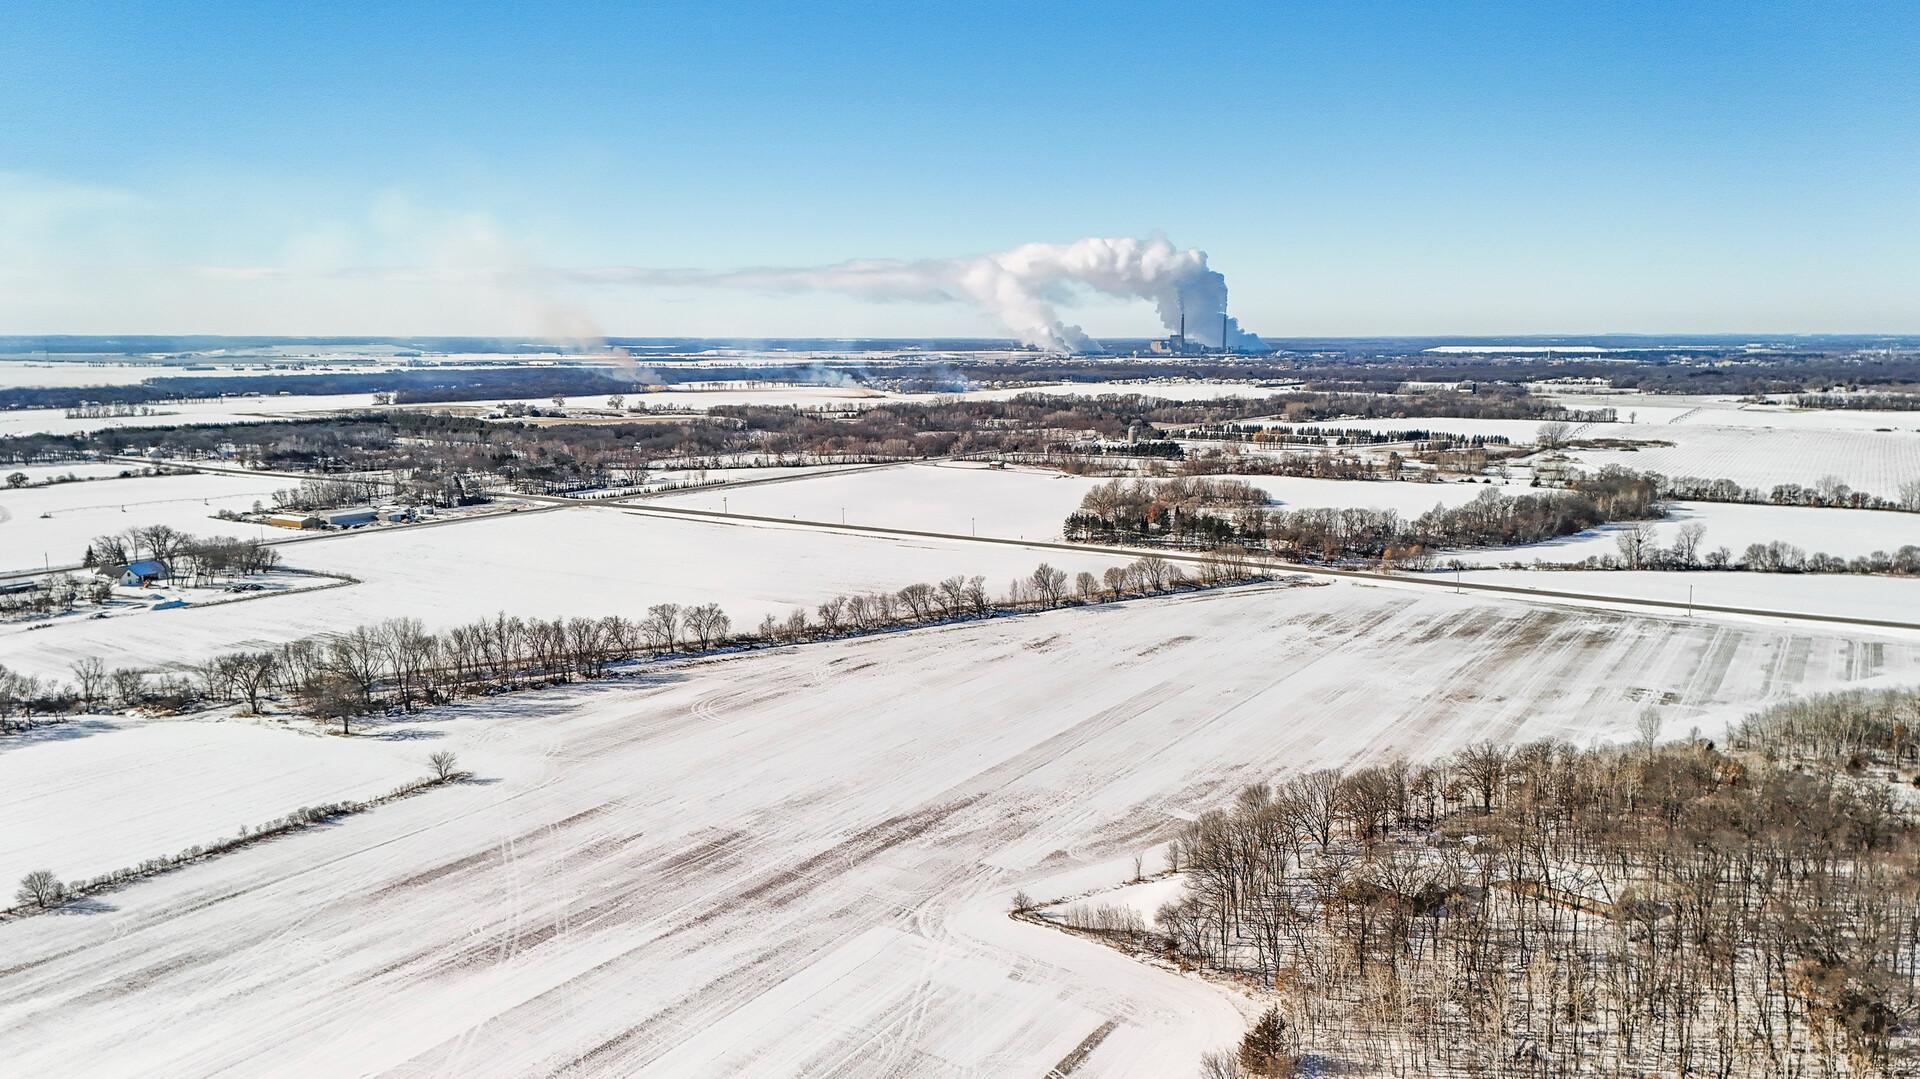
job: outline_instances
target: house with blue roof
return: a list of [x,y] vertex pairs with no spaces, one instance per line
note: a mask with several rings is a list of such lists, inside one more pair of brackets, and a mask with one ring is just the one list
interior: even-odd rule
[[124,568],[119,579],[122,585],[130,587],[148,587],[158,580],[169,579],[171,575],[169,568],[163,561],[150,559],[128,563]]

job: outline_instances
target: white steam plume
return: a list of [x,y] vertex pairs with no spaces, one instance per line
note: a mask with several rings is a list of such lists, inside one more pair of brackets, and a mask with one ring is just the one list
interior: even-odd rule
[[1100,347],[1078,326],[1064,323],[1054,307],[1086,292],[1152,301],[1166,329],[1176,330],[1184,311],[1187,337],[1206,346],[1220,346],[1223,331],[1233,347],[1255,346],[1260,340],[1226,316],[1227,289],[1224,276],[1208,267],[1204,251],[1176,248],[1165,239],[1087,238],[1068,244],[1031,243],[998,253],[942,260],[859,260],[815,268],[758,268],[729,271],[667,270],[617,267],[563,272],[576,281],[742,289],[776,292],[826,291],[874,301],[967,302],[995,318],[1024,343],[1057,352],[1097,352]]

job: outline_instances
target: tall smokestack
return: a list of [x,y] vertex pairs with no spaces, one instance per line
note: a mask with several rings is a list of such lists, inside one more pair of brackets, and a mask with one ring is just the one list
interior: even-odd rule
[[1179,324],[1177,338],[1177,346],[1179,352],[1186,352],[1185,314],[1183,304],[1179,316]]
[[1221,350],[1223,354],[1229,351],[1229,339],[1228,332],[1229,320],[1227,315],[1223,310],[1221,325]]

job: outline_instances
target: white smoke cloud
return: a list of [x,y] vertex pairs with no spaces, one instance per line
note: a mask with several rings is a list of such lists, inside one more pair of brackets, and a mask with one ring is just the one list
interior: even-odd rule
[[1177,330],[1184,312],[1188,338],[1207,346],[1220,346],[1222,334],[1236,347],[1257,345],[1259,340],[1226,315],[1227,291],[1224,276],[1208,267],[1204,251],[1177,248],[1165,239],[1088,238],[1068,244],[1030,243],[999,253],[940,260],[860,260],[812,268],[756,268],[726,271],[670,270],[625,267],[562,271],[571,280],[590,283],[757,290],[767,292],[829,292],[877,302],[956,302],[969,304],[995,318],[1024,343],[1057,352],[1099,352],[1099,346],[1081,327],[1063,322],[1055,307],[1085,293],[1152,301],[1166,329]]

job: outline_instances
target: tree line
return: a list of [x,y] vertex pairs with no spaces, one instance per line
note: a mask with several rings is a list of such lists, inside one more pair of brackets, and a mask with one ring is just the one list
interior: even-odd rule
[[88,545],[81,559],[84,567],[108,570],[145,560],[163,563],[171,580],[191,585],[203,585],[224,577],[257,575],[277,567],[281,562],[280,552],[260,541],[225,537],[198,537],[165,525],[149,525],[96,536]]
[[1228,554],[1189,573],[1168,559],[1148,554],[1129,563],[1073,574],[1045,562],[995,592],[982,576],[957,576],[891,590],[835,596],[810,608],[794,608],[784,619],[769,613],[755,629],[741,632],[718,604],[654,604],[639,617],[524,618],[502,614],[432,632],[417,618],[394,618],[263,648],[221,653],[186,667],[157,672],[127,667],[109,668],[97,657],[73,663],[71,685],[0,671],[0,732],[23,729],[34,719],[106,708],[176,711],[199,706],[236,705],[257,713],[271,700],[287,700],[300,713],[339,725],[350,734],[355,718],[391,709],[412,710],[470,696],[604,677],[620,662],[737,647],[794,644],[932,623],[989,618],[1009,613],[1106,602],[1261,579],[1253,566]]
[[1920,479],[1903,481],[1896,497],[1891,499],[1850,488],[1837,476],[1827,476],[1810,486],[1797,483],[1783,483],[1764,490],[1724,478],[1712,479],[1688,476],[1669,477],[1647,473],[1658,483],[1663,499],[1748,504],[1920,512]]

